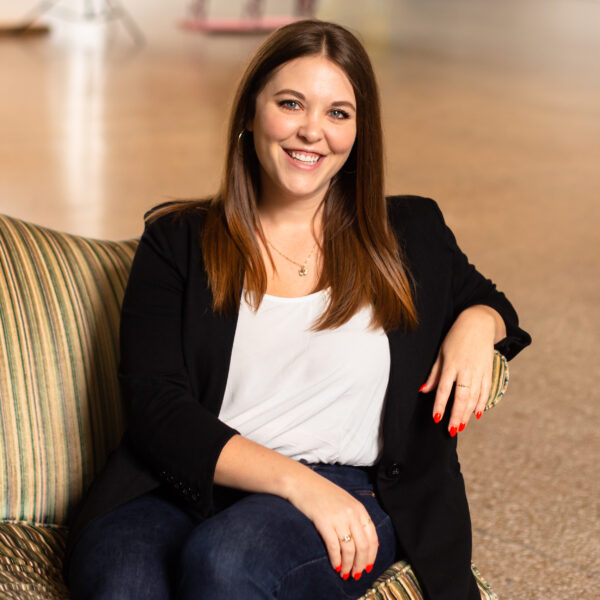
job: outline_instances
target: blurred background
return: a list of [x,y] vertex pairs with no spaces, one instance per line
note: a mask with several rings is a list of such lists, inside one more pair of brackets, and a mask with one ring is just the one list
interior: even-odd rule
[[[435,197],[469,259],[509,297],[535,342],[511,363],[511,382],[504,403],[462,433],[459,445],[470,500],[474,534],[473,559],[503,600],[600,598],[600,529],[599,408],[597,344],[600,337],[600,218],[600,2],[596,0],[322,0],[312,3],[315,16],[347,26],[361,38],[372,58],[381,88],[387,160],[387,191]],[[121,3],[79,0],[57,2],[30,30],[17,35],[22,20],[36,8],[36,2],[0,0],[0,212],[59,230],[106,239],[123,239],[140,236],[144,211],[170,198],[206,196],[217,189],[221,172],[227,116],[233,91],[249,56],[266,33],[206,32],[207,24],[252,16],[248,1],[206,1],[201,15],[198,3],[126,0],[118,19],[104,20],[102,12]],[[295,14],[297,0],[263,1],[262,15],[266,21]]]

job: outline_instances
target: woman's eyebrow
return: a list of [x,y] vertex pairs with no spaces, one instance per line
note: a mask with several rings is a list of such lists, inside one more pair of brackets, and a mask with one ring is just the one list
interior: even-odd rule
[[[275,93],[274,96],[285,95],[290,95],[294,96],[303,101],[306,100],[305,96],[301,93],[297,91],[290,89],[282,89]],[[356,112],[355,106],[350,102],[346,101],[337,101],[330,104],[335,107],[342,106],[346,106],[350,108]]]

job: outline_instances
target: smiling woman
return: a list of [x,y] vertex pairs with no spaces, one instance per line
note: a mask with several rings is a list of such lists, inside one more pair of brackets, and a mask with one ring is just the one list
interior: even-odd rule
[[296,58],[278,68],[258,95],[254,118],[246,127],[254,136],[254,146],[261,168],[261,210],[264,216],[287,204],[301,202],[312,215],[317,212],[333,177],[345,163],[352,149],[356,136],[356,120],[355,97],[352,86],[343,70],[324,55]]
[[395,559],[410,560],[427,600],[474,600],[480,596],[470,565],[471,532],[464,486],[456,453],[456,436],[485,406],[490,389],[495,348],[509,360],[531,341],[508,300],[466,260],[434,200],[409,196],[384,197],[382,139],[377,86],[367,53],[350,31],[331,23],[303,20],[275,31],[258,49],[240,83],[232,109],[225,172],[220,190],[212,198],[157,207],[149,216],[133,264],[122,308],[120,378],[129,421],[126,436],[93,486],[71,530],[65,570],[73,598],[303,600],[307,598],[350,599],[360,596]]

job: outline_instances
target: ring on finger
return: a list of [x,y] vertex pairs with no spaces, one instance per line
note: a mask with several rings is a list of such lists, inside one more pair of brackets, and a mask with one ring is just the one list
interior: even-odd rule
[[350,542],[352,539],[352,535],[349,533],[344,536],[340,538],[339,537],[339,541],[343,543]]
[[458,384],[457,382],[456,387],[460,387],[469,389],[471,386],[463,384]]

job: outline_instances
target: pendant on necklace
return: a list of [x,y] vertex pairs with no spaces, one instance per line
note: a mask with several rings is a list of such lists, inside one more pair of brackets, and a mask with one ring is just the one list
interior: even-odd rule
[[299,276],[306,276],[308,273],[306,266],[307,265],[302,265],[298,272]]

